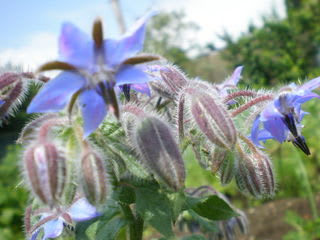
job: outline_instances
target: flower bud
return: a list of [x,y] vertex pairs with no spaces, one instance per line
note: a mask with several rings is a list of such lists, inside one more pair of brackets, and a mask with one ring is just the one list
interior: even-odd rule
[[52,207],[58,202],[62,195],[64,191],[66,175],[66,167],[65,158],[61,156],[57,149],[55,145],[51,143],[46,143],[42,144],[38,144],[27,149],[24,155],[24,166],[26,174],[27,179],[29,183],[31,189],[36,196],[44,203]]
[[83,191],[88,201],[93,205],[98,206],[104,203],[106,199],[107,195],[106,173],[104,164],[101,158],[96,153],[91,151],[87,153],[82,157],[81,164],[81,169],[82,179],[81,177]]
[[219,170],[223,162],[227,159],[228,155],[228,151],[222,148],[218,147],[214,147],[213,152],[212,150],[210,158],[211,160],[211,172],[214,174]]
[[19,74],[10,72],[7,72],[0,75],[0,89],[2,90],[7,87],[8,87],[12,84],[20,79]]
[[[20,98],[22,97],[23,93],[23,85],[22,81],[16,81],[6,88],[3,99],[1,99],[3,102],[0,107],[0,119],[1,119],[11,114],[15,107],[20,104]],[[3,93],[3,89],[1,89],[0,94],[0,98]]]
[[168,66],[161,68],[160,73],[160,74],[163,81],[166,85],[173,95],[178,93],[180,90],[182,88],[188,84],[188,81],[186,77],[177,67],[173,66]]
[[156,65],[154,66],[150,66],[147,68],[147,72],[155,78],[159,80],[160,81],[155,81],[151,83],[151,86],[153,90],[161,96],[169,99],[174,100],[176,97],[178,93],[184,86],[188,84],[188,80],[184,74],[176,67],[171,65],[164,66],[160,66]]
[[235,172],[235,161],[234,157],[226,157],[221,163],[220,167],[219,168],[219,174],[220,180],[222,185],[226,185],[229,183],[230,183],[234,176]]
[[237,137],[237,133],[232,119],[227,111],[222,104],[219,103],[218,99],[204,92],[197,92],[193,97],[191,105],[191,110],[192,116],[195,122],[205,136],[213,143],[220,147],[232,150],[236,142]]
[[245,193],[248,193],[257,198],[269,197],[273,195],[276,187],[273,169],[271,161],[267,155],[257,149],[247,152],[242,151],[244,150],[238,151],[238,164],[236,174],[236,181],[239,189]]
[[169,186],[177,190],[184,186],[185,176],[185,168],[183,160],[176,142],[168,125],[155,117],[148,117],[141,121],[134,132],[135,147],[141,157],[142,162],[148,169]]

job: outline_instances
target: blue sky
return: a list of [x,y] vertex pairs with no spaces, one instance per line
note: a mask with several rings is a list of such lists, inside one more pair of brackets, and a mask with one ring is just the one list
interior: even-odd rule
[[[1,5],[0,12],[1,19],[0,24],[1,35],[0,36],[0,50],[10,47],[22,46],[27,36],[41,32],[52,32],[58,34],[60,29],[61,21],[72,21],[81,27],[90,28],[92,22],[96,16],[100,16],[109,21],[104,28],[113,34],[118,33],[114,20],[113,14],[108,0],[28,0],[0,0]],[[156,0],[140,0],[136,1],[132,0],[121,0],[121,3],[126,22],[130,23],[153,5]]]
[[[17,64],[21,64],[26,68],[32,70],[45,61],[53,60],[57,55],[57,41],[59,34],[61,23],[64,21],[70,21],[74,23],[86,32],[91,32],[91,26],[94,19],[98,16],[103,17],[106,36],[113,37],[119,34],[119,33],[110,4],[110,0],[0,0],[0,14],[1,18],[0,25],[0,65],[9,61]],[[235,38],[247,29],[247,25],[251,22],[255,23],[259,25],[262,15],[270,14],[272,7],[276,9],[280,16],[284,16],[284,0],[166,0],[118,0],[120,1],[126,24],[129,26],[140,16],[152,8],[164,11],[185,10],[187,19],[195,22],[202,28],[195,38],[200,43],[206,43],[213,40],[216,45],[221,47],[222,42],[218,39],[217,34],[221,33],[225,30],[232,34]]]

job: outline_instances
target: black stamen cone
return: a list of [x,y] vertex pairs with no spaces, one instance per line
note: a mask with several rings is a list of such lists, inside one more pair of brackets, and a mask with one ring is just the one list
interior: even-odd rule
[[114,89],[114,85],[109,83],[104,84],[104,83],[101,82],[97,85],[99,85],[101,93],[101,95],[105,102],[107,106],[111,106],[112,107],[112,111],[118,120],[120,116],[119,107],[116,95]]
[[123,92],[125,97],[127,101],[130,101],[130,85],[128,84],[124,84],[122,87]]
[[294,146],[302,150],[306,155],[310,155],[311,154],[309,149],[303,136],[299,136],[295,138],[292,142]]
[[299,137],[298,134],[297,128],[296,127],[294,118],[292,114],[290,112],[288,115],[287,113],[284,117],[283,121],[290,131],[295,138]]

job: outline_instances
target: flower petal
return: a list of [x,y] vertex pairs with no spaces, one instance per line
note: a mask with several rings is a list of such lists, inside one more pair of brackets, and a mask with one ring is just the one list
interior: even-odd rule
[[239,81],[241,77],[241,73],[243,69],[243,66],[238,66],[234,71],[230,78],[226,80],[223,84],[224,85],[232,85],[236,86]]
[[145,83],[149,81],[153,80],[149,75],[140,69],[134,66],[125,65],[120,68],[120,69],[116,74],[115,78],[116,80],[116,86],[119,86],[125,84],[138,84]]
[[282,119],[283,117],[277,110],[273,102],[269,104],[268,104],[261,114],[260,120],[262,121],[265,129],[270,132],[273,137],[278,141],[282,143],[282,142],[286,140],[288,132],[288,129],[284,123]]
[[318,77],[316,78],[311,80],[307,82],[298,88],[304,90],[309,90],[311,91],[315,89],[320,87],[320,77]]
[[93,131],[97,129],[100,124],[103,120],[107,113],[107,107],[103,99],[95,90],[91,89],[90,90],[86,90],[80,94],[79,99],[80,106],[84,123],[84,138],[90,135]]
[[84,221],[89,220],[98,216],[101,215],[101,214],[97,212],[96,208],[90,204],[89,203],[85,198],[81,198],[74,203],[72,205],[67,211],[71,217],[73,221]]
[[90,65],[93,64],[93,46],[94,46],[90,36],[83,32],[79,28],[68,22],[62,25],[61,32],[59,40],[59,52],[60,56],[59,60],[66,62],[75,66],[79,68],[90,68]]
[[141,83],[139,84],[131,84],[130,88],[131,86],[131,90],[132,89],[138,92],[145,94],[149,96],[151,96],[151,94],[149,86],[147,83]]
[[63,230],[63,220],[60,218],[56,219],[55,219],[48,222],[43,225],[44,231],[44,233],[43,240],[50,238],[55,238],[61,235],[61,234]]
[[259,140],[259,131],[260,121],[261,123],[260,119],[260,115],[259,117],[257,117],[253,123],[253,126],[252,126],[250,138],[251,140],[256,146],[261,147],[262,147],[259,142],[260,138]]
[[302,104],[312,99],[313,98],[320,98],[320,96],[318,94],[311,92],[307,93],[306,93],[302,96],[300,96],[294,100],[293,104]]
[[105,54],[106,58],[105,60],[108,66],[112,68],[118,65],[128,58],[133,56],[142,50],[145,37],[146,23],[150,18],[156,14],[156,12],[150,12],[138,20],[128,32],[121,38],[117,40],[115,39],[109,39],[105,40]]
[[37,229],[32,235],[29,240],[36,240],[40,232],[40,229]]
[[281,118],[272,118],[267,121],[263,122],[264,126],[265,129],[270,132],[270,133],[275,139],[281,143],[285,141],[287,138],[288,130],[286,126],[283,122]]
[[58,111],[64,108],[71,98],[74,93],[81,89],[84,85],[86,80],[80,75],[73,72],[68,71],[64,71],[56,77],[48,82],[44,86],[34,98],[28,107],[27,112],[32,113],[40,112],[38,113],[54,112]]

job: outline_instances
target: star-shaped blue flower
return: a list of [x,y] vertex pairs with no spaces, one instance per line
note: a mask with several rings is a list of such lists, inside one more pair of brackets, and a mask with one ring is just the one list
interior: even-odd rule
[[307,113],[301,110],[301,105],[313,98],[320,98],[320,96],[313,92],[312,91],[320,86],[320,76],[300,86],[293,84],[281,89],[277,97],[270,103],[269,103],[254,121],[251,133],[251,139],[256,145],[261,147],[259,141],[264,141],[268,139],[275,139],[281,143],[285,141],[290,141],[308,155],[311,154],[307,146],[304,138],[301,134],[301,127],[302,129],[301,121]]
[[61,211],[57,213],[53,212],[46,212],[41,215],[41,220],[39,220],[44,222],[37,228],[33,232],[29,240],[36,240],[41,230],[43,230],[43,236],[42,240],[50,239],[59,237],[62,233],[65,225],[73,225],[73,222],[77,222],[86,221],[101,215],[94,206],[90,205],[85,198],[80,198],[72,204],[69,208],[64,211]]
[[103,39],[102,24],[99,20],[95,22],[93,29],[93,39],[88,35],[69,22],[63,24],[59,41],[59,60],[54,62],[47,63],[40,68],[41,71],[55,69],[66,70],[48,82],[40,91],[32,101],[27,110],[30,113],[43,113],[60,111],[69,103],[73,104],[74,99],[78,98],[78,102],[81,110],[84,123],[84,137],[90,135],[101,123],[109,110],[113,111],[117,117],[119,116],[117,99],[114,89],[123,86],[131,86],[131,88],[144,93],[149,93],[149,89],[146,83],[152,79],[137,64],[148,61],[157,60],[150,55],[144,57],[136,56],[137,53],[142,50],[145,35],[146,25],[146,21],[156,13],[152,12],[143,17],[125,34],[119,39]]

